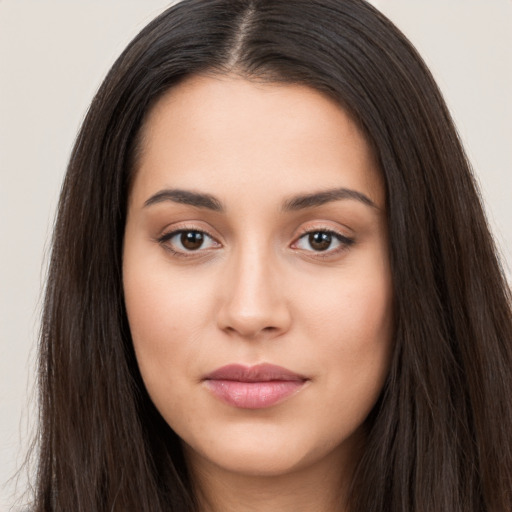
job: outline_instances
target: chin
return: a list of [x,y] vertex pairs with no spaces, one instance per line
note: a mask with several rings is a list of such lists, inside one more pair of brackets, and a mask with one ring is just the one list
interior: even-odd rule
[[190,463],[197,466],[207,463],[230,473],[242,476],[271,477],[283,476],[303,470],[322,462],[330,460],[339,462],[346,458],[353,443],[348,440],[346,444],[342,438],[341,442],[335,442],[325,439],[316,439],[308,432],[280,432],[260,426],[257,432],[246,426],[240,428],[238,432],[230,429],[223,435],[218,435],[205,444],[204,440],[198,445],[184,443],[185,454]]
[[258,445],[253,442],[252,446],[246,444],[242,447],[235,444],[230,447],[222,447],[222,450],[218,450],[210,452],[197,452],[189,446],[185,446],[186,457],[192,461],[201,459],[227,472],[243,476],[266,477],[276,477],[291,473],[299,470],[304,463],[304,458],[299,451],[292,446],[282,447],[277,450]]

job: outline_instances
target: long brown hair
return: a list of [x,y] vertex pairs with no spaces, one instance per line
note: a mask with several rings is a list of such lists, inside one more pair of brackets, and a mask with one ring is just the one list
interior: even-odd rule
[[35,500],[36,511],[194,511],[196,505],[179,441],[151,403],[141,379],[133,351],[123,300],[121,256],[128,189],[137,158],[138,134],[149,108],[173,85],[193,74],[237,72],[248,79],[306,84],[333,97],[358,120],[375,150],[386,184],[396,319],[395,350],[388,380],[367,422],[368,440],[352,481],[351,512],[502,512],[512,510],[512,324],[510,292],[502,274],[470,169],[443,99],[428,70],[410,43],[388,20],[363,0],[186,0],[172,7],[143,29],[115,63],[93,101],[74,147],[61,194],[46,291],[40,350],[40,421],[39,466]]

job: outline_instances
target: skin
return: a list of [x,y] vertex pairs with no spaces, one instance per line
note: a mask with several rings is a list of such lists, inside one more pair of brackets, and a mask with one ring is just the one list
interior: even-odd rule
[[[307,86],[255,83],[235,76],[203,76],[190,78],[165,94],[152,109],[142,130],[142,150],[129,200],[124,249],[123,278],[128,316],[139,368],[151,398],[165,420],[183,440],[184,449],[204,510],[343,511],[345,492],[364,439],[362,424],[377,400],[387,376],[392,346],[392,288],[389,262],[384,185],[370,147],[351,117],[335,102]],[[278,404],[260,409],[245,409],[224,403],[210,392],[203,378],[214,370],[231,362],[249,366],[265,362],[279,365],[308,378],[299,391]],[[282,207],[290,198],[343,187],[364,195],[372,205],[351,194],[316,206],[287,210]],[[170,188],[212,195],[225,207],[223,212],[154,196]],[[180,230],[207,232],[198,249],[188,250],[181,243]],[[306,232],[334,231],[324,250],[319,250]]]

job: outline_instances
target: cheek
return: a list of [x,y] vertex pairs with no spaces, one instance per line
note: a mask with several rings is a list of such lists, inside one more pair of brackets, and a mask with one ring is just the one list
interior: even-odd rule
[[320,293],[315,295],[303,311],[304,325],[308,325],[309,333],[308,338],[316,341],[315,351],[320,360],[327,389],[326,395],[332,398],[328,405],[331,411],[336,410],[339,414],[330,417],[346,418],[351,417],[357,423],[364,420],[378,398],[388,373],[393,345],[393,305],[391,280],[387,271],[374,266],[375,272],[353,272],[349,278],[345,275],[339,283],[334,280]]
[[211,308],[207,283],[202,279],[200,288],[190,278],[162,267],[162,263],[148,264],[144,266],[133,264],[138,258],[127,255],[124,266],[124,283],[125,301],[132,339],[140,371],[146,386],[153,398],[152,390],[162,390],[165,394],[179,383],[178,376],[184,374],[188,376],[194,374],[194,364],[200,351],[200,333],[204,324],[210,316],[208,313]]
[[303,302],[302,315],[311,331],[310,338],[325,341],[330,351],[356,357],[381,346],[388,346],[392,333],[393,327],[392,323],[393,313],[392,285],[389,271],[385,265],[370,264],[352,268],[340,274],[338,278],[331,276],[317,287],[318,293],[311,293],[313,286],[307,286],[308,296]]

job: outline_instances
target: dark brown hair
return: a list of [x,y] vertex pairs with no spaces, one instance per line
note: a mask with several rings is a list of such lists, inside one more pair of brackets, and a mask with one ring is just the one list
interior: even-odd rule
[[249,79],[306,84],[333,97],[358,120],[374,148],[386,183],[396,318],[395,350],[389,376],[380,399],[367,420],[368,440],[352,482],[351,512],[502,512],[512,510],[512,321],[510,294],[500,268],[472,175],[446,106],[428,70],[410,43],[386,18],[362,0],[185,0],[169,9],[142,30],[115,63],[93,101],[73,150],[61,195],[46,292],[40,351],[40,420],[39,467],[35,501],[36,511],[194,511],[195,501],[179,441],[151,403],[138,372],[124,307],[121,270],[122,248],[128,190],[137,150],[137,137],[149,108],[170,88],[186,77],[202,73],[237,73]]

